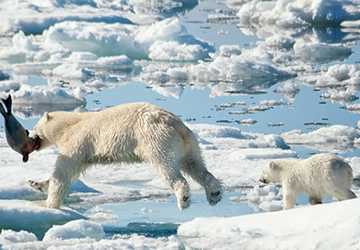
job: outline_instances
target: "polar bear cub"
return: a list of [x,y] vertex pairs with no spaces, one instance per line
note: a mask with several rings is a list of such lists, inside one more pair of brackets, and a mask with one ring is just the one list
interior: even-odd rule
[[130,163],[143,161],[151,163],[155,167],[162,178],[169,186],[176,196],[178,206],[181,210],[190,206],[190,192],[188,183],[182,173],[185,173],[205,188],[207,199],[210,205],[214,205],[222,199],[222,184],[206,169],[196,137],[177,116],[159,107],[146,103],[131,103],[116,106],[97,112],[56,112],[46,113],[39,121],[33,131],[33,136],[40,138],[40,150],[48,146],[55,145],[60,152],[55,164],[55,169],[49,180],[40,182],[30,181],[30,185],[42,191],[47,191],[48,195],[46,203],[49,208],[56,208],[60,207],[72,181],[76,179],[93,163],[99,163],[126,162]]
[[284,209],[288,209],[294,207],[295,202],[298,195],[303,192],[309,195],[309,200],[311,204],[317,204],[321,203],[321,198],[326,195],[334,196],[338,200],[342,200],[356,198],[356,195],[351,191],[352,179],[353,179],[352,168],[342,159],[333,154],[317,154],[307,159],[301,160],[297,159],[281,160],[272,161],[264,171],[260,179],[260,181],[264,183],[275,182],[282,184]]

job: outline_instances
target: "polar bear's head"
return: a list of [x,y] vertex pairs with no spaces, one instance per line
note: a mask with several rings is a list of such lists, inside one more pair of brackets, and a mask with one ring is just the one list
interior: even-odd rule
[[274,161],[271,161],[267,167],[264,170],[259,180],[260,182],[264,183],[277,182],[281,182],[281,165]]
[[41,145],[39,149],[40,150],[47,147],[52,145],[54,143],[51,143],[53,136],[54,138],[54,132],[53,134],[54,128],[54,124],[53,118],[51,114],[46,112],[38,122],[36,125],[33,129],[32,137],[39,138],[41,142]]

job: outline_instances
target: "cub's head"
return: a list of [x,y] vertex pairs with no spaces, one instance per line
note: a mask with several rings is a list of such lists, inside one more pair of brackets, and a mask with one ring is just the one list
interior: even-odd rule
[[38,122],[34,128],[33,129],[32,137],[36,140],[38,140],[40,145],[39,146],[38,150],[40,150],[47,147],[52,145],[54,143],[51,143],[52,139],[54,135],[52,131],[54,131],[54,118],[50,113],[46,112]]
[[268,183],[275,182],[281,182],[281,165],[274,161],[271,161],[268,166],[264,169],[259,181],[266,184]]

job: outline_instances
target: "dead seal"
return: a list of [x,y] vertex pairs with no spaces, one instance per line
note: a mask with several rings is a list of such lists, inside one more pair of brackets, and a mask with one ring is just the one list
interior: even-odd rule
[[25,129],[15,117],[12,113],[12,99],[10,95],[5,99],[1,99],[4,105],[4,107],[0,102],[0,113],[3,115],[5,123],[5,132],[7,141],[10,147],[15,151],[21,154],[23,158],[22,157],[23,162],[28,162],[29,154],[36,150],[40,149],[40,139],[36,137],[34,138],[29,137],[29,131]]

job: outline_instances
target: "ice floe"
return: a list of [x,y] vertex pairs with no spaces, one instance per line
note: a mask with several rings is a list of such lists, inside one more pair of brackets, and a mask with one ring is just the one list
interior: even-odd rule
[[333,125],[328,127],[323,127],[311,132],[303,132],[300,130],[295,130],[281,134],[282,138],[284,138],[285,142],[291,144],[297,144],[304,145],[310,147],[316,147],[317,149],[333,151],[340,150],[344,150],[348,148],[352,148],[354,146],[354,142],[360,137],[360,132],[358,129],[342,125]]
[[85,217],[76,212],[72,210],[68,209],[61,209],[61,210],[45,208],[31,202],[22,200],[0,200],[0,226],[2,229],[23,230],[34,232],[39,235],[47,231],[52,225],[59,224],[63,224],[71,220],[80,219]]
[[346,8],[346,4],[351,6],[351,2],[345,4],[341,1],[333,0],[329,1],[325,0],[319,0],[315,1],[307,0],[301,0],[291,1],[287,0],[273,1],[265,1],[253,0],[240,6],[238,14],[241,25],[258,25],[262,26],[271,25],[279,26],[285,28],[324,27],[339,26],[341,22],[354,19],[359,18],[358,13],[352,12]]
[[345,59],[351,55],[352,51],[350,48],[342,46],[331,45],[322,43],[312,43],[295,42],[294,48],[295,56],[299,57],[303,61],[308,62],[312,62],[321,63],[328,62],[336,60],[341,60]]
[[[91,52],[99,56],[104,56],[125,55],[133,59],[144,59],[149,58],[149,50],[156,59],[164,60],[164,53],[160,58],[156,58],[160,54],[159,50],[166,48],[165,54],[174,56],[179,59],[185,56],[188,59],[195,50],[202,55],[199,59],[207,56],[207,52],[212,50],[210,45],[191,36],[177,18],[170,18],[150,25],[140,26],[121,24],[110,24],[79,22],[63,22],[50,27],[44,34],[44,47],[50,50],[68,49],[72,51],[86,51]],[[183,51],[184,49],[189,51]]]
[[105,234],[102,226],[96,223],[82,219],[83,220],[77,220],[71,221],[63,225],[55,225],[50,228],[46,233],[43,239],[45,241],[63,240],[72,239],[76,239],[89,238],[97,240],[104,238]]
[[269,249],[293,249],[301,246],[301,249],[313,249],[314,245],[319,249],[327,249],[331,248],[344,249],[355,249],[359,248],[358,236],[359,230],[356,218],[359,219],[358,208],[360,204],[360,199],[354,199],[352,200],[321,205],[276,212],[227,218],[197,218],[190,222],[182,224],[178,229],[178,233],[190,248],[205,248],[228,249],[240,248],[249,249]]

